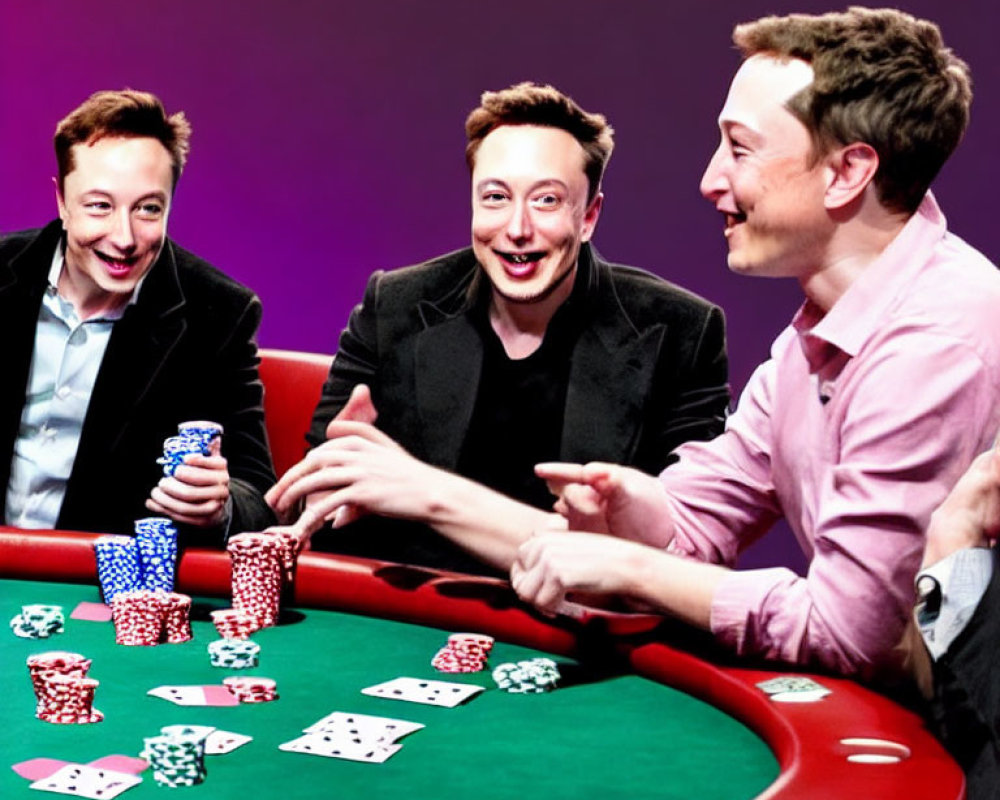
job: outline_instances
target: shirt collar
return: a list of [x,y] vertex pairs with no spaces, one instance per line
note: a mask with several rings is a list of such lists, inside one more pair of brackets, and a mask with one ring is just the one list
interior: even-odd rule
[[[49,269],[47,291],[50,296],[58,296],[58,282],[65,263],[65,243],[62,239],[57,246]],[[122,317],[127,307],[136,304],[142,286],[149,274],[148,270],[137,283],[131,294],[127,303],[120,307],[109,311],[94,318],[94,320],[116,320]]]
[[803,337],[807,358],[810,350],[808,339],[814,337],[832,345],[853,358],[864,344],[879,328],[887,311],[901,291],[913,282],[929,261],[926,256],[946,233],[946,221],[932,193],[928,191],[918,209],[877,259],[865,269],[825,315],[808,299],[794,316],[793,327]]

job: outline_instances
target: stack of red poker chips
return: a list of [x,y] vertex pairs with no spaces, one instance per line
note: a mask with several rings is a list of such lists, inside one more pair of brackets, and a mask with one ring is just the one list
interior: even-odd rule
[[486,666],[489,654],[494,644],[494,638],[485,635],[470,633],[457,633],[449,636],[447,645],[439,650],[432,660],[432,666],[440,672],[453,673],[468,673],[482,671]]
[[217,631],[222,638],[227,639],[246,640],[259,629],[255,617],[234,608],[216,610],[211,612],[211,617]]
[[112,601],[112,615],[116,632],[116,643],[129,646],[145,646],[156,645],[163,641],[170,643],[181,643],[191,639],[190,616],[191,600],[189,596],[177,593],[157,592],[144,590],[119,593]]
[[103,713],[93,708],[94,695],[99,682],[85,676],[92,662],[77,653],[54,651],[28,657],[27,664],[36,698],[36,717],[45,721],[58,724],[81,724],[98,722],[104,719]]
[[165,593],[160,596],[163,609],[164,634],[166,642],[172,644],[182,643],[192,639],[192,633],[190,623],[190,614],[192,601],[189,595],[177,593]]
[[274,626],[278,620],[283,579],[289,562],[294,556],[289,553],[291,546],[286,538],[264,533],[243,533],[231,538],[227,547],[232,563],[233,608],[253,617],[259,628]]
[[261,677],[242,677],[234,676],[223,679],[223,683],[236,698],[242,703],[256,703],[272,701],[278,699],[276,683],[273,679]]

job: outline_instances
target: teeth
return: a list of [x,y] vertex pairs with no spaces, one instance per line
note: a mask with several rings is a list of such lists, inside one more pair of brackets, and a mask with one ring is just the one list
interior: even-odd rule
[[518,264],[522,264],[527,263],[529,259],[528,255],[524,254],[511,254],[510,258],[514,263]]

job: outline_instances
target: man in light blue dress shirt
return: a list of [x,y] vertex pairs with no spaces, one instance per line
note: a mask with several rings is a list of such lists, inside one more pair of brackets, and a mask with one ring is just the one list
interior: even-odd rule
[[[58,220],[43,229],[0,238],[0,340],[5,341],[4,366],[6,389],[0,401],[0,480],[5,524],[28,528],[55,528],[130,533],[134,519],[151,514],[169,516],[203,543],[221,543],[226,533],[263,528],[273,519],[261,495],[275,480],[265,436],[255,336],[261,313],[259,299],[249,290],[175,244],[165,236],[174,190],[189,150],[190,127],[182,112],[168,116],[157,98],[144,92],[97,92],[58,124],[56,134]],[[163,477],[156,462],[164,441],[183,421],[203,418],[223,424],[222,453],[189,456],[173,477]]]

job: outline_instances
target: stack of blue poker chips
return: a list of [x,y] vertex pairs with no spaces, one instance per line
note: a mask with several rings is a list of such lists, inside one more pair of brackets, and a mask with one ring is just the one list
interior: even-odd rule
[[102,536],[94,541],[99,581],[105,603],[109,605],[118,594],[141,588],[140,557],[136,540],[127,536]]
[[177,553],[177,531],[169,518],[151,517],[135,521],[135,541],[139,558],[139,588],[154,591],[160,590],[171,593],[174,589]]
[[157,459],[157,463],[162,465],[164,477],[172,477],[187,455],[192,454],[210,455],[213,442],[221,436],[223,430],[222,426],[216,423],[205,421],[181,423],[178,427],[178,435],[167,438],[164,442],[163,456]]

